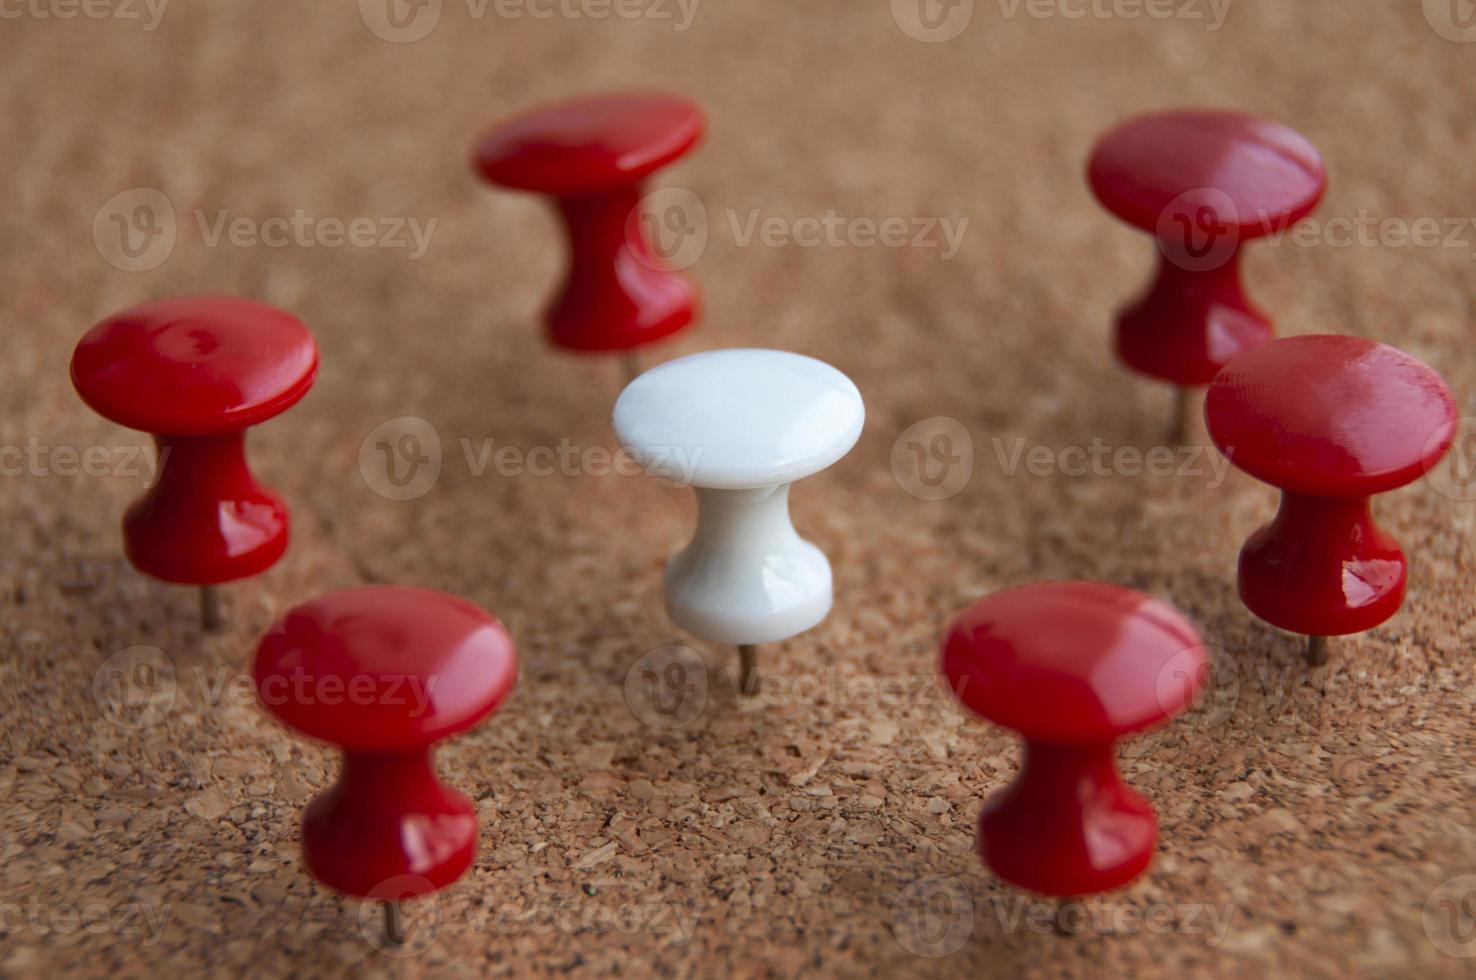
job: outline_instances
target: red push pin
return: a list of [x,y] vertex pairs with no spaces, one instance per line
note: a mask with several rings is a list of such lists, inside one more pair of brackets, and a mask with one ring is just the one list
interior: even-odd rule
[[1024,736],[1024,756],[1018,778],[986,802],[979,821],[978,844],[983,861],[1004,880],[1037,893],[1064,898],[1117,889],[1138,876],[1149,865],[1158,833],[1153,807],[1123,782],[1115,765],[1114,741],[1172,717],[1188,708],[1204,685],[1208,661],[1195,627],[1168,604],[1128,589],[1092,582],[1054,582],[1029,585],[991,595],[974,603],[954,620],[944,642],[941,669],[956,697],[973,712]]
[[201,586],[201,620],[207,631],[220,628],[217,584],[260,573],[278,561],[289,541],[286,503],[257,483],[248,468],[244,448],[245,429],[278,415],[301,399],[313,384],[318,365],[318,349],[305,327],[287,312],[252,300],[226,296],[171,298],[148,302],[112,316],[91,329],[76,346],[71,365],[72,382],[82,399],[99,414],[121,425],[154,434],[162,469],[155,484],[126,511],[123,522],[126,555],[137,569],[163,581]]
[[1238,591],[1249,610],[1272,625],[1308,636],[1306,662],[1315,666],[1327,662],[1327,637],[1369,630],[1390,618],[1403,603],[1408,564],[1397,542],[1373,522],[1369,497],[1410,483],[1438,463],[1454,441],[1456,406],[1441,376],[1420,361],[1392,347],[1359,338],[1313,334],[1280,340],[1235,358],[1214,381],[1206,397],[1205,418],[1212,439],[1234,466],[1283,491],[1277,518],[1249,538],[1239,558]]
[[307,736],[340,746],[345,751],[338,783],[309,802],[303,818],[303,852],[308,873],[340,892],[383,902],[386,938],[395,945],[405,940],[398,902],[442,889],[464,875],[475,859],[477,823],[473,802],[439,781],[430,758],[433,744],[469,728],[497,709],[515,684],[518,666],[513,643],[499,620],[461,598],[426,589],[380,586],[333,592],[293,608],[269,629],[258,646],[253,672],[259,699],[282,722]]
[[1133,118],[1106,135],[1092,151],[1087,179],[1098,200],[1121,220],[1155,235],[1161,258],[1157,278],[1146,294],[1118,315],[1116,346],[1120,359],[1135,370],[1177,385],[1172,440],[1184,442],[1188,425],[1188,387],[1206,385],[1232,356],[1265,343],[1273,334],[1272,324],[1245,296],[1239,273],[1240,245],[1292,226],[1313,211],[1327,187],[1326,169],[1320,154],[1305,138],[1285,126],[1247,114],[1212,110],[1182,110]]
[[650,93],[590,97],[538,109],[501,124],[486,135],[475,148],[474,165],[488,182],[555,197],[567,227],[572,262],[562,291],[546,314],[551,343],[575,351],[624,351],[631,379],[638,373],[634,349],[677,332],[695,318],[696,288],[656,254],[640,221],[644,179],[687,153],[702,136],[706,121],[696,105],[675,95]]

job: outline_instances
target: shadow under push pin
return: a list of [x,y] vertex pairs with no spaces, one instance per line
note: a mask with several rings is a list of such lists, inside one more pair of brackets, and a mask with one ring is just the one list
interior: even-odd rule
[[1313,211],[1327,187],[1323,158],[1306,139],[1286,126],[1243,113],[1217,110],[1180,110],[1132,118],[1104,136],[1091,153],[1087,179],[1097,199],[1118,218],[1155,236],[1160,256],[1158,273],[1146,294],[1118,314],[1116,340],[1117,355],[1130,368],[1177,386],[1170,437],[1177,445],[1187,441],[1190,418],[1190,389],[1208,384],[1231,357],[1267,342],[1274,334],[1272,322],[1245,296],[1240,277],[1240,250],[1243,243],[1288,229]]
[[634,349],[674,334],[694,319],[697,289],[656,252],[644,222],[656,218],[641,211],[645,180],[658,170],[688,153],[704,134],[705,120],[698,106],[674,94],[630,93],[588,97],[537,109],[498,125],[484,136],[474,150],[474,166],[489,183],[555,197],[566,226],[571,261],[566,280],[547,313],[548,334],[554,346],[582,352],[622,352],[628,381],[640,373]]
[[614,407],[613,426],[623,449],[650,473],[697,490],[698,518],[694,538],[666,565],[665,604],[674,624],[709,641],[736,645],[740,651],[741,691],[751,697],[758,689],[756,645],[792,637],[822,622],[832,605],[832,574],[824,553],[796,533],[787,510],[790,484],[835,464],[855,445],[864,424],[864,405],[855,384],[835,368],[806,356],[770,350],[734,349],[684,356],[649,370],[624,390]]
[[309,874],[341,893],[382,902],[386,938],[395,945],[407,938],[398,903],[440,890],[460,878],[475,861],[477,822],[473,801],[438,780],[432,761],[432,745],[475,725],[498,708],[514,686],[519,668],[513,643],[499,620],[462,598],[422,588],[374,586],[333,592],[295,607],[269,629],[260,642],[252,671],[259,699],[267,710],[296,732],[343,748],[343,762],[337,783],[308,803],[302,823],[304,861]]
[[1095,582],[1050,582],[1010,589],[977,601],[954,620],[943,642],[941,670],[956,698],[975,713],[1024,737],[1024,755],[1017,779],[987,800],[980,815],[978,845],[984,863],[1007,882],[1043,895],[1067,899],[1111,890],[1127,884],[1147,868],[1155,848],[1158,821],[1150,804],[1122,781],[1115,762],[1115,740],[1173,717],[1190,708],[1207,678],[1207,656],[1195,627],[1169,604],[1127,589]]
[[312,386],[318,366],[318,349],[305,327],[288,312],[248,299],[226,296],[198,296],[153,300],[110,317],[91,329],[76,346],[71,365],[72,382],[82,399],[99,414],[121,425],[154,434],[161,468],[152,487],[127,509],[123,521],[125,553],[138,570],[166,582],[201,586],[201,624],[209,631],[221,626],[216,585],[263,572],[279,559],[288,544],[288,509],[282,500],[256,482],[247,465],[244,446],[246,428],[269,420],[299,401]]
[[1234,466],[1283,491],[1276,518],[1249,538],[1239,556],[1238,593],[1251,612],[1274,626],[1308,636],[1306,660],[1315,667],[1327,661],[1327,637],[1365,631],[1385,622],[1400,608],[1406,589],[1407,561],[1398,543],[1373,521],[1369,497],[1409,484],[1435,466],[1449,449],[1455,434],[1456,412],[1452,397],[1440,376],[1419,360],[1392,347],[1364,339],[1334,335],[1307,335],[1279,340],[1233,359],[1213,382],[1206,397],[1205,418],[1211,438]]

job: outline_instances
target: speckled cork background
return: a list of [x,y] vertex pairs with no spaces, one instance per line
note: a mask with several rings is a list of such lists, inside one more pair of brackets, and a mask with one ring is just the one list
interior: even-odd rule
[[[1328,668],[1304,668],[1297,639],[1261,625],[1240,606],[1232,582],[1239,543],[1272,513],[1275,493],[1190,447],[1153,473],[1135,455],[1162,443],[1169,393],[1116,367],[1109,353],[1109,319],[1150,275],[1151,244],[1095,206],[1081,176],[1092,139],[1126,114],[1185,103],[1246,108],[1294,125],[1325,153],[1333,186],[1300,236],[1249,249],[1245,278],[1283,333],[1340,331],[1392,341],[1443,371],[1466,414],[1475,415],[1475,33],[1466,4],[1252,0],[977,0],[919,8],[910,2],[649,0],[244,3],[21,0],[0,5],[0,312],[8,341],[0,374],[0,526],[0,975],[304,976],[1451,977],[1476,973],[1471,577],[1476,503],[1464,441],[1448,467],[1377,504],[1413,562],[1407,606],[1381,629],[1340,642]],[[567,93],[650,85],[689,93],[711,114],[706,144],[660,177],[705,234],[686,254],[706,296],[702,322],[645,359],[726,346],[773,346],[825,358],[856,379],[868,403],[868,429],[849,458],[794,491],[795,522],[833,561],[838,603],[822,627],[762,651],[766,687],[753,703],[733,695],[733,653],[678,633],[661,610],[661,567],[693,525],[691,494],[606,466],[618,365],[546,350],[537,319],[563,261],[559,227],[540,200],[480,187],[466,162],[475,133],[502,114]],[[258,634],[288,607],[321,591],[368,582],[420,584],[462,594],[503,617],[520,648],[522,679],[503,712],[438,754],[443,778],[476,799],[483,829],[476,868],[438,898],[408,906],[412,942],[391,954],[376,947],[377,913],[315,885],[298,865],[299,811],[335,777],[336,753],[288,735],[255,706],[244,675]],[[1012,778],[1019,748],[1010,734],[966,718],[933,679],[937,642],[951,615],[984,593],[1035,579],[1100,578],[1166,597],[1195,619],[1216,651],[1213,691],[1196,712],[1122,746],[1123,772],[1158,807],[1163,831],[1151,872],[1125,891],[1090,899],[1057,935],[1052,907],[1001,884],[976,859],[972,831],[980,800]],[[72,393],[66,364],[79,334],[104,315],[155,295],[234,291],[294,310],[319,339],[323,371],[306,401],[251,436],[252,465],[293,507],[293,547],[271,572],[226,588],[228,630],[203,636],[192,593],[143,578],[122,559],[119,514],[149,481],[144,437],[96,418]],[[376,449],[409,433],[439,466],[398,487]],[[865,221],[906,221],[906,245],[865,245]],[[1106,472],[1076,472],[1061,450],[1101,445]],[[832,214],[837,237],[801,247],[791,235]],[[332,244],[332,222],[370,221],[358,244]],[[668,661],[683,664],[680,691],[652,691]],[[942,434],[947,458],[916,458]],[[1425,218],[1440,234],[1400,237]]]

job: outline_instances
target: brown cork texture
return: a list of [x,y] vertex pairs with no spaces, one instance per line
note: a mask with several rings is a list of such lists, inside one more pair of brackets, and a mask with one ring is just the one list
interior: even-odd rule
[[[1456,977],[1476,973],[1471,660],[1476,490],[1463,463],[1381,499],[1375,510],[1412,559],[1406,607],[1378,630],[1337,642],[1328,668],[1305,668],[1297,639],[1260,624],[1239,603],[1232,580],[1240,542],[1273,513],[1275,492],[1191,449],[1150,473],[1138,454],[1163,442],[1170,393],[1113,363],[1110,317],[1150,276],[1151,242],[1100,210],[1082,180],[1092,140],[1127,114],[1183,104],[1240,107],[1292,124],[1325,153],[1332,189],[1304,234],[1248,247],[1246,284],[1285,334],[1339,331],[1393,342],[1444,373],[1465,415],[1476,415],[1473,58],[1469,4],[1253,0],[896,1],[456,0],[312,2],[16,1],[0,23],[0,303],[8,341],[0,391],[0,527],[0,973],[7,976],[1244,977]],[[679,633],[662,611],[661,567],[692,530],[692,494],[608,466],[619,360],[563,356],[544,345],[538,317],[564,263],[560,227],[541,200],[482,187],[467,163],[478,130],[518,108],[575,92],[675,88],[707,108],[710,137],[652,186],[690,192],[682,215],[706,222],[690,271],[705,291],[699,325],[642,355],[647,362],[720,346],[769,346],[819,356],[855,378],[868,404],[867,431],[846,460],[794,490],[795,524],[832,559],[838,601],[820,628],[758,652],[766,684],[753,702],[734,696],[735,653]],[[257,708],[245,674],[257,636],[287,608],[325,590],[369,582],[419,584],[462,594],[500,615],[518,640],[522,677],[505,710],[438,753],[441,775],[477,801],[482,837],[474,870],[434,900],[406,904],[411,943],[391,956],[377,948],[378,911],[332,893],[302,873],[296,836],[302,806],[335,779],[336,752],[291,736]],[[1148,875],[1051,923],[1054,907],[1004,885],[979,863],[972,836],[980,802],[1016,771],[1017,740],[964,714],[934,680],[938,641],[951,616],[982,593],[1033,580],[1081,577],[1123,584],[1172,600],[1217,648],[1214,691],[1194,714],[1122,744],[1123,772],[1158,808],[1162,835]],[[66,374],[72,344],[102,316],[155,295],[224,291],[256,297],[296,312],[320,341],[323,371],[307,399],[251,436],[253,468],[292,505],[293,545],[276,568],[223,589],[227,629],[201,634],[194,594],[141,577],[122,557],[119,514],[147,483],[146,436],[107,424],[78,401]],[[408,433],[440,468],[392,483],[379,450]],[[1104,466],[1081,474],[1061,449],[1097,446]]]

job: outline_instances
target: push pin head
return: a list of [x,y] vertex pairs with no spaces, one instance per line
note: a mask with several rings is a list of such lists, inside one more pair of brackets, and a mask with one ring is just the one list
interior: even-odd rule
[[[865,418],[860,392],[844,374],[816,359],[779,351],[740,349],[708,352],[680,358],[646,372],[625,389],[615,405],[613,423],[619,441],[636,462],[655,475],[696,488],[699,506],[698,527],[691,543],[668,563],[665,580],[666,604],[672,622],[700,637],[741,647],[785,639],[815,626],[828,614],[832,601],[831,569],[823,553],[796,533],[788,513],[789,484],[825,469],[843,457],[858,440]],[[750,694],[755,680],[750,666],[742,687]]]
[[1025,756],[1016,780],[986,802],[980,818],[978,843],[985,863],[1006,881],[1047,896],[1080,896],[1118,888],[1138,876],[1150,862],[1157,835],[1156,817],[1148,802],[1122,782],[1114,761],[1114,740],[1173,717],[1189,707],[1202,688],[1207,660],[1194,626],[1169,605],[1128,589],[1091,582],[1040,583],[1002,592],[976,602],[955,619],[944,641],[941,669],[956,697],[971,710],[1024,736]]
[[1182,387],[1208,384],[1228,360],[1271,339],[1273,326],[1245,295],[1238,275],[1241,244],[1288,228],[1312,212],[1323,195],[1327,180],[1323,159],[1306,139],[1283,125],[1242,113],[1211,110],[1181,110],[1132,118],[1106,135],[1095,147],[1088,166],[1088,182],[1099,201],[1122,221],[1155,235],[1161,256],[1157,278],[1145,296],[1118,315],[1116,347],[1120,358],[1133,369]]
[[1282,491],[1281,509],[1275,520],[1255,533],[1240,552],[1238,591],[1251,612],[1273,625],[1315,638],[1308,648],[1315,659],[1326,655],[1320,638],[1364,631],[1383,623],[1400,608],[1406,587],[1407,562],[1397,542],[1373,522],[1369,497],[1409,484],[1438,463],[1454,440],[1456,405],[1441,378],[1429,366],[1392,347],[1356,337],[1310,334],[1277,341],[1235,358],[1213,382],[1206,397],[1205,415],[1210,437],[1235,466]]
[[578,351],[626,351],[673,334],[694,319],[696,289],[655,253],[639,212],[645,180],[657,170],[685,155],[702,136],[706,122],[695,104],[674,95],[649,93],[590,97],[539,109],[501,124],[486,135],[475,148],[474,164],[482,176],[493,184],[555,197],[567,225],[571,259],[569,274],[546,319],[554,345]]
[[162,468],[156,484],[127,510],[123,523],[126,554],[138,569],[161,580],[206,587],[259,573],[274,564],[288,545],[288,520],[286,504],[255,481],[245,463],[244,440],[246,428],[274,417],[300,400],[312,385],[318,366],[318,349],[301,322],[282,310],[250,300],[224,295],[155,300],[112,316],[91,329],[77,345],[71,364],[72,381],[83,400],[101,415],[122,425],[155,434]]
[[[348,895],[394,900],[435,891],[456,881],[474,861],[477,836],[475,809],[469,798],[439,782],[431,761],[432,745],[473,726],[501,705],[516,680],[517,662],[512,641],[497,619],[461,598],[426,589],[380,586],[333,592],[294,608],[270,628],[258,645],[253,672],[259,699],[281,721],[304,735],[342,747],[344,756],[338,783],[311,801],[303,818],[303,850],[308,872],[329,886]],[[381,894],[386,881],[400,883],[396,895]]]

